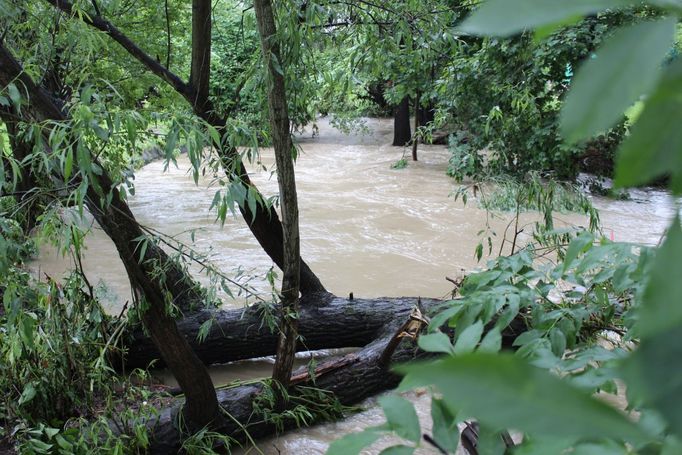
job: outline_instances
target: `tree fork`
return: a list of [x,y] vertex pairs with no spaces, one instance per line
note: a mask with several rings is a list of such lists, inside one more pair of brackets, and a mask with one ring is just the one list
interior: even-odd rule
[[[184,97],[193,107],[198,106],[194,101],[200,97],[191,83],[186,83],[178,76],[146,53],[129,38],[111,23],[97,14],[85,15],[74,15],[73,4],[66,0],[44,0],[49,4],[72,16],[77,17],[88,25],[101,31],[108,35],[151,72],[169,84],[176,92]],[[282,226],[276,211],[258,204],[255,215],[248,207],[240,207],[241,214],[260,245],[280,269],[284,268]],[[323,293],[327,291],[319,279],[305,262],[301,258],[300,271],[300,291],[305,294]],[[225,126],[227,120],[217,116],[209,99],[200,105],[204,109],[194,111],[196,115],[219,130]],[[235,173],[227,172],[228,178],[238,177],[244,185],[253,188],[260,194],[257,188],[251,181],[243,164],[239,161],[236,166]],[[229,147],[221,150],[223,161],[229,163],[240,159],[237,149]],[[198,49],[193,55],[204,55],[207,51],[205,47],[210,45],[203,34],[203,39],[198,38],[204,45],[204,49]],[[201,16],[205,21],[206,13],[202,8]],[[205,30],[199,31],[205,34]],[[208,16],[210,20],[210,9]]]

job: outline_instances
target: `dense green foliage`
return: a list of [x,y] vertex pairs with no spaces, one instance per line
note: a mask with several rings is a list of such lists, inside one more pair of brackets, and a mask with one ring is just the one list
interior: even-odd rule
[[[640,246],[613,244],[583,233],[572,241],[559,265],[539,269],[535,264],[532,248],[491,263],[486,271],[469,276],[461,287],[461,298],[451,302],[432,320],[431,333],[419,339],[421,348],[446,354],[436,361],[399,367],[405,378],[401,389],[432,385],[437,392],[432,403],[433,437],[444,452],[457,449],[446,429],[472,416],[480,420],[479,449],[481,453],[502,453],[506,450],[498,432],[511,428],[524,432],[523,442],[515,453],[642,453],[671,454],[681,451],[680,386],[679,346],[672,341],[681,331],[678,266],[682,242],[682,229],[676,216],[659,251],[653,252]],[[643,93],[649,93],[644,110],[621,149],[617,165],[616,182],[620,185],[642,184],[665,173],[671,175],[672,191],[678,195],[679,153],[682,142],[670,126],[682,113],[678,92],[679,75],[677,62],[665,67],[661,63],[672,47],[677,17],[682,11],[675,2],[649,2],[670,8],[671,17],[627,25],[615,32],[579,71],[561,115],[563,135],[571,141],[584,140],[613,124]],[[615,2],[589,1],[571,3],[523,0],[509,1],[489,0],[463,24],[462,29],[477,34],[516,34],[528,27],[554,27],[578,13],[591,13],[613,6]],[[403,450],[412,454],[412,445],[420,443],[418,423],[395,414],[395,404],[383,403],[388,425],[367,430],[360,445],[356,434],[336,442],[328,453],[353,453],[374,441],[376,432],[392,431],[413,443]],[[624,392],[617,381],[627,386],[627,409],[640,414],[631,420],[589,394]],[[502,348],[502,336],[516,314],[528,329],[513,341],[517,353],[493,354]],[[444,323],[454,328],[454,338],[438,329]],[[501,18],[518,17],[499,30]],[[409,425],[409,431],[398,431],[401,425]],[[519,9],[528,14],[513,16]]]

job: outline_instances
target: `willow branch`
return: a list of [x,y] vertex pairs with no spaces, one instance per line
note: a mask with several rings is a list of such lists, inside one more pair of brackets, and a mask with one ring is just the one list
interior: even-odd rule
[[[153,73],[168,83],[179,93],[189,100],[192,100],[192,88],[178,76],[149,55],[138,46],[114,25],[97,14],[93,15],[79,14],[78,16],[87,24],[105,33],[125,49],[135,58]],[[73,4],[66,0],[44,0],[48,3],[70,15],[74,15],[74,9]]]

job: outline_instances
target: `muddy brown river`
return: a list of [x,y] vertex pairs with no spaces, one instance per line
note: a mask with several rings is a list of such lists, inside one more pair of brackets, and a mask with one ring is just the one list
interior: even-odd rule
[[[392,147],[392,120],[366,119],[371,135],[345,135],[330,127],[326,119],[319,119],[319,136],[313,138],[309,131],[298,138],[303,151],[296,162],[296,176],[299,195],[301,244],[302,255],[330,291],[338,295],[353,293],[357,297],[402,296],[445,297],[453,287],[444,277],[458,278],[465,271],[482,266],[473,258],[479,231],[485,227],[486,213],[472,201],[466,206],[449,195],[459,186],[445,174],[449,153],[444,146],[420,146],[418,163],[412,162],[404,169],[392,169],[391,165],[410,152],[400,147]],[[190,163],[183,157],[165,173],[163,162],[152,162],[136,173],[136,195],[130,198],[131,209],[141,223],[190,242],[189,230],[195,230],[195,249],[210,253],[213,264],[228,274],[240,267],[256,276],[252,283],[260,292],[270,292],[264,275],[273,264],[257,243],[241,218],[229,218],[222,228],[209,208],[216,189],[205,180],[195,185],[187,172]],[[655,190],[633,190],[630,200],[618,201],[596,197],[592,200],[599,210],[605,234],[614,240],[656,244],[674,212],[673,200],[664,192]],[[381,423],[383,413],[368,401],[368,409],[339,422],[297,431],[260,443],[260,451],[275,454],[323,454],[329,443],[342,435]],[[94,227],[86,243],[84,266],[91,283],[104,282],[113,292],[106,305],[111,312],[119,312],[130,293],[124,269],[112,244],[99,228]],[[216,384],[269,375],[270,363],[266,359],[211,368]],[[70,265],[49,247],[43,247],[39,259],[31,268],[59,277]],[[277,193],[277,182],[269,171],[257,171],[253,168],[251,177],[265,195]],[[426,432],[429,428],[429,397],[412,393],[408,397],[415,403]],[[562,214],[557,217],[565,223],[585,224],[584,216]],[[397,441],[382,440],[365,453],[375,453]],[[500,236],[508,219],[493,219],[493,226]],[[271,150],[261,150],[267,167],[273,162]],[[244,301],[225,299],[225,306],[240,306]],[[425,446],[415,453],[438,453]],[[533,220],[534,214],[524,214],[524,220]],[[174,382],[164,374],[169,385]]]

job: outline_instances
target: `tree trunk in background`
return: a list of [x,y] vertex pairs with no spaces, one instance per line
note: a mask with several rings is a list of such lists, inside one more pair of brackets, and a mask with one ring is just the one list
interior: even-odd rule
[[412,157],[413,161],[418,161],[417,151],[418,147],[419,138],[418,137],[418,129],[421,124],[420,121],[420,117],[419,113],[421,109],[420,108],[420,96],[419,91],[417,91],[414,102],[414,110],[415,114],[414,127],[414,135],[412,139]]
[[429,123],[434,121],[435,117],[435,110],[431,101],[425,106],[420,106],[419,111],[419,125],[423,126]]
[[[148,307],[143,313],[142,318],[163,358],[185,393],[186,401],[184,410],[185,420],[191,428],[200,428],[216,420],[219,415],[218,401],[208,371],[192,350],[189,344],[179,331],[175,320],[167,312],[166,292],[174,293],[170,286],[176,286],[188,292],[195,292],[195,287],[186,288],[189,278],[171,261],[163,250],[149,243],[142,261],[138,263],[139,249],[139,239],[145,235],[105,169],[93,157],[92,162],[96,164],[104,171],[96,178],[102,194],[111,196],[111,204],[104,206],[100,205],[103,198],[91,183],[88,187],[85,200],[87,208],[114,243],[125,267],[137,300],[143,300]],[[0,87],[16,81],[22,92],[30,94],[26,99],[29,104],[22,109],[23,120],[28,122],[67,121],[67,116],[44,89],[36,85],[6,48],[0,43]],[[168,267],[170,274],[165,276],[166,286],[160,282],[154,263],[162,267]],[[43,133],[49,136],[49,128]],[[54,176],[62,180],[62,176]]]
[[299,302],[300,264],[300,246],[297,197],[293,159],[292,155],[295,151],[291,137],[284,74],[284,66],[276,39],[276,28],[272,4],[270,0],[254,0],[254,5],[264,61],[267,67],[268,101],[271,131],[276,162],[282,218],[283,240],[283,276],[281,292],[280,330],[275,363],[272,377],[288,389],[296,351]]
[[212,28],[211,7],[211,0],[193,0],[192,5],[192,47],[191,60],[190,83],[192,89],[192,97],[191,102],[195,113],[202,116],[207,116],[211,107],[209,101],[210,72],[211,50],[211,32]]
[[394,111],[394,137],[392,145],[395,146],[404,146],[408,144],[411,139],[410,114],[409,97],[405,97],[396,107]]

